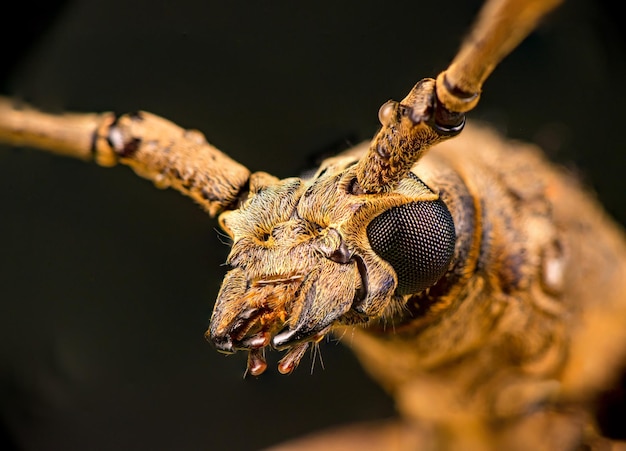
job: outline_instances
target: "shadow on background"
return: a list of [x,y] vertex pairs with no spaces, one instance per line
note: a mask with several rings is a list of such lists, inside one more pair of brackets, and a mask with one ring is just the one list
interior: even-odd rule
[[[216,223],[176,192],[159,191],[126,168],[105,169],[34,152],[2,148],[0,154],[0,414],[0,429],[10,448],[46,450],[173,449],[256,449],[332,425],[393,416],[392,401],[366,377],[349,351],[334,341],[322,345],[323,366],[305,359],[295,374],[286,378],[272,370],[260,378],[242,379],[246,356],[220,356],[202,339],[221,280],[228,248],[219,241]],[[282,177],[299,173],[321,153],[340,149],[374,135],[378,107],[389,98],[401,99],[419,78],[436,75],[453,57],[481,2],[457,1],[443,9],[433,1],[388,7],[379,2],[341,3],[325,1],[311,3],[259,2],[78,0],[52,3],[42,11],[25,4],[15,20],[25,25],[22,33],[1,36],[9,43],[1,90],[51,111],[148,110],[184,126],[202,130],[210,141],[253,170],[265,170]],[[622,117],[625,71],[623,30],[612,12],[593,1],[571,0],[499,67],[486,85],[482,103],[470,118],[489,121],[510,136],[540,143],[554,159],[576,169],[616,218],[626,223],[624,203]]]

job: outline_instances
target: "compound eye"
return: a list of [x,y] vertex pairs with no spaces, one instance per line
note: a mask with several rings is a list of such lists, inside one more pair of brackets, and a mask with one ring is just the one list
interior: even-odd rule
[[454,252],[456,236],[452,217],[444,202],[440,200],[412,202],[385,211],[371,221],[366,230],[371,247],[377,254],[391,265],[397,274],[398,282],[396,292],[401,295],[418,293],[435,284],[445,273],[449,266]]
[[378,114],[378,118],[380,122],[383,126],[388,125],[391,121],[396,110],[398,103],[392,100],[389,100],[382,105],[379,110]]

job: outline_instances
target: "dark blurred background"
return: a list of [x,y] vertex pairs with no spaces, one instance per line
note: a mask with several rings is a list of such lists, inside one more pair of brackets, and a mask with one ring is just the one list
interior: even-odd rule
[[[293,376],[279,376],[275,369],[277,353],[270,356],[270,370],[260,378],[243,378],[245,355],[221,356],[203,338],[220,283],[228,248],[219,241],[215,223],[190,201],[173,191],[160,191],[122,166],[111,170],[27,150],[0,148],[0,433],[9,449],[42,450],[157,450],[256,449],[329,426],[393,415],[393,402],[364,374],[349,351],[334,341],[322,345],[323,366],[306,358]],[[0,93],[14,96],[51,111],[148,110],[184,126],[202,130],[211,142],[253,170],[265,170],[281,177],[298,174],[320,155],[371,137],[377,128],[377,109],[389,98],[401,99],[420,78],[437,75],[450,61],[479,8],[481,1],[409,2],[224,2],[200,0],[70,0],[41,3],[12,2],[13,13],[3,13]],[[489,121],[508,135],[542,144],[551,157],[576,171],[618,220],[625,224],[623,111],[626,100],[623,83],[626,78],[624,23],[610,1],[570,0],[497,69],[486,84],[482,101],[470,119]]]

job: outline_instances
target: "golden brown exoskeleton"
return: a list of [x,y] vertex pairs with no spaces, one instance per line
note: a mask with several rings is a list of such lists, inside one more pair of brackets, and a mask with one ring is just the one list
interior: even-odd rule
[[200,203],[234,241],[227,261],[230,267],[218,295],[207,337],[222,352],[248,351],[248,373],[258,376],[267,369],[263,351],[269,347],[286,351],[278,370],[287,374],[295,369],[307,348],[333,332],[354,350],[366,369],[396,399],[402,422],[345,430],[285,445],[298,448],[369,449],[577,449],[584,446],[601,449],[619,444],[601,436],[594,421],[596,399],[620,378],[626,361],[626,244],[624,233],[565,171],[549,163],[535,146],[506,140],[484,126],[465,126],[465,114],[477,104],[483,82],[497,64],[558,2],[509,0],[488,2],[476,27],[447,71],[436,78],[421,80],[402,102],[386,102],[378,112],[382,127],[374,140],[324,161],[313,177],[278,179],[266,173],[252,173],[207,143],[201,133],[188,131],[150,113],[54,116],[13,108],[8,100],[0,104],[0,139],[14,144],[27,144],[108,166],[121,162],[160,186],[172,186]]

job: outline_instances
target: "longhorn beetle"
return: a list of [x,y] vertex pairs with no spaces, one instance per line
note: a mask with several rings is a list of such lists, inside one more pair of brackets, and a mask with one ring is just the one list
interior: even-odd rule
[[[228,259],[235,269],[229,273],[214,318],[211,337],[220,350],[250,349],[249,372],[260,373],[265,365],[259,350],[270,344],[291,349],[280,368],[287,373],[296,365],[308,341],[320,339],[335,321],[350,325],[369,321],[369,332],[376,329],[379,316],[381,332],[373,342],[356,329],[352,344],[371,360],[370,369],[399,398],[401,410],[417,429],[406,436],[439,444],[474,441],[495,446],[518,441],[518,436],[557,423],[554,440],[591,440],[568,427],[583,414],[569,404],[585,402],[605,380],[594,381],[595,374],[580,373],[581,366],[574,366],[578,385],[567,379],[567,361],[576,361],[581,342],[575,321],[564,326],[558,319],[565,307],[558,301],[570,288],[564,285],[565,263],[574,250],[551,229],[550,218],[563,214],[556,207],[572,212],[567,203],[546,201],[550,194],[571,201],[575,194],[561,195],[563,188],[527,151],[510,149],[512,161],[493,160],[488,151],[479,150],[474,158],[467,143],[463,154],[440,145],[440,154],[464,165],[437,163],[436,156],[422,162],[422,181],[405,173],[367,182],[369,176],[388,173],[354,161],[349,156],[324,164],[317,175],[320,183],[310,186],[292,179],[281,183],[261,173],[250,179],[250,198],[242,203],[241,212],[221,216],[220,222],[240,246]],[[427,100],[420,110],[408,101],[381,107],[380,118],[385,126],[395,128],[394,121],[428,122],[431,118],[440,135],[457,133],[464,120]],[[220,199],[222,188],[241,188],[240,169],[225,162],[205,171],[227,171],[215,188],[215,179],[202,185],[169,162],[155,182],[168,177],[215,212],[210,203]],[[445,374],[443,361],[456,360],[453,386],[470,395],[477,400],[431,399],[406,403],[425,391],[414,392],[413,384],[430,388],[438,386],[423,373],[425,367],[439,377]],[[151,123],[146,113],[123,117],[103,136],[122,159],[141,154],[145,134],[126,139],[123,121]],[[613,305],[609,294],[601,314],[615,322],[606,322],[608,341],[620,343],[620,304]],[[485,359],[494,381],[464,367],[474,347],[489,343],[478,361]],[[414,150],[415,146],[402,147],[403,134],[390,149],[375,144],[373,161],[390,161],[393,170],[395,150]],[[404,262],[415,253],[425,251],[442,260],[435,266],[404,267]],[[600,213],[580,223],[571,219],[562,223],[571,236],[591,230]],[[417,363],[403,349],[409,323],[421,346]],[[440,326],[456,332],[449,322],[465,318],[463,335],[444,333],[444,341],[428,337]],[[605,236],[597,237],[598,250],[584,252],[602,252],[603,239],[615,241],[611,251],[623,260],[619,235],[614,239],[607,224]],[[415,231],[410,227],[425,213],[442,221],[436,228]],[[409,253],[389,238],[403,216],[410,218],[396,232],[409,248],[426,237],[424,243]],[[315,197],[338,184],[349,199],[330,197],[331,202],[321,203]],[[485,147],[498,146],[486,132],[467,132],[462,133]],[[486,276],[472,275],[469,293],[453,291],[467,289],[468,259],[478,262],[472,271],[480,274],[480,264],[486,265]],[[598,338],[599,349],[584,354],[584,360],[605,359],[607,343]],[[619,258],[605,277],[618,280],[623,267]],[[492,173],[511,173],[521,171],[519,179],[499,181]],[[446,418],[431,417],[421,410],[438,405]],[[552,406],[557,412],[532,409],[556,398],[562,402]],[[592,257],[580,259],[589,283],[593,278],[583,262],[595,270]],[[284,260],[256,256],[260,249],[282,255]],[[515,295],[532,290],[531,308]],[[453,168],[461,177],[442,175],[440,166]],[[462,310],[477,305],[482,315],[474,316]],[[435,433],[418,429],[429,421],[435,425]],[[600,377],[608,366],[591,365]],[[289,215],[279,220],[263,218],[267,214]],[[320,256],[331,263],[307,265]],[[600,284],[610,294],[619,291],[607,283]],[[467,200],[477,193],[484,195],[477,204]],[[430,276],[416,279],[414,274],[433,270]],[[594,322],[593,308],[582,317]],[[298,198],[303,207],[290,216]],[[491,294],[482,311],[484,290]],[[323,286],[321,281],[351,281]],[[459,306],[450,303],[461,298],[469,300]],[[584,212],[584,201],[572,203]],[[536,315],[526,315],[527,308],[537,309]],[[601,291],[591,283],[593,297]],[[566,378],[556,385],[556,373]],[[378,207],[370,206],[370,199],[377,199]],[[239,205],[231,203],[220,206],[228,209]],[[391,350],[380,347],[387,339]],[[619,359],[620,346],[612,356]],[[528,183],[535,177],[543,183]],[[536,365],[536,356],[546,359]],[[398,189],[401,196],[387,193]],[[418,88],[431,89],[427,82]],[[475,180],[462,171],[470,170]],[[232,308],[239,301],[244,308]],[[555,377],[544,379],[546,371]],[[442,345],[446,352],[436,354]],[[194,141],[199,135],[187,134]]]

